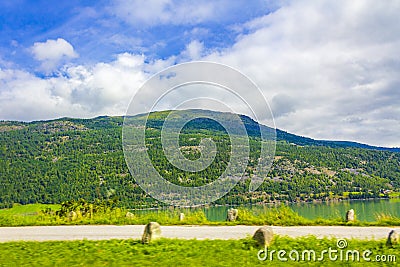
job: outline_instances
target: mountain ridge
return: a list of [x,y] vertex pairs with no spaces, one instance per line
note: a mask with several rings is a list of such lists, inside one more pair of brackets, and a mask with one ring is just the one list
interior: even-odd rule
[[[400,152],[400,147],[392,147],[376,146],[354,141],[337,140],[333,140],[313,139],[315,138],[295,134],[287,131],[276,128],[276,141],[285,141],[294,145],[305,146],[325,146],[333,148],[344,148],[348,147],[395,152]],[[59,121],[91,121],[95,122],[103,119],[112,118],[121,120],[121,125],[125,116],[114,116],[103,115],[90,118],[76,118],[64,117],[48,120],[40,120],[28,122],[16,121],[8,121],[6,120],[0,121],[0,132],[2,131],[2,127],[6,124],[17,124],[14,126],[28,125],[38,123],[47,123]],[[272,131],[270,127],[257,122],[248,116],[241,114],[235,114],[239,116],[244,123],[248,131],[257,126],[261,127],[261,131],[268,132]],[[223,114],[227,112],[212,111],[199,109],[198,111]],[[147,114],[138,114],[129,117],[140,117]],[[194,109],[185,111],[195,111]],[[164,112],[168,112],[171,110],[165,110]],[[156,112],[160,114],[160,111]]]
[[[116,198],[125,207],[151,207],[160,205],[140,188],[129,171],[124,156],[121,139],[124,117],[101,116],[90,119],[63,118],[52,120],[26,123],[22,122],[0,122],[0,207],[9,207],[16,203],[55,203],[82,198],[88,200]],[[400,182],[400,153],[393,151],[357,148],[348,143],[326,143],[294,135],[278,130],[274,161],[270,171],[256,192],[248,192],[249,182],[256,169],[260,146],[259,136],[262,131],[268,133],[271,128],[260,125],[246,116],[242,116],[249,138],[250,152],[248,165],[243,180],[227,195],[214,203],[217,204],[274,203],[281,201],[316,201],[336,199],[350,199],[391,197],[399,194]],[[146,129],[145,141],[147,151],[153,165],[164,178],[173,183],[183,186],[200,186],[211,182],[218,178],[225,169],[230,160],[230,138],[219,123],[209,119],[191,120],[183,127],[179,135],[179,145],[184,156],[193,161],[200,156],[199,147],[200,141],[205,138],[210,138],[216,143],[217,151],[215,159],[207,169],[195,173],[181,170],[173,166],[162,152],[160,130],[162,120],[169,112],[157,112],[152,114]]]

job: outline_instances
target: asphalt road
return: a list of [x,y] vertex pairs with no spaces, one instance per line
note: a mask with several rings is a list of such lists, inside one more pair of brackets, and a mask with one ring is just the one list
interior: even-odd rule
[[[84,239],[93,240],[116,239],[140,239],[145,227],[144,225],[128,225],[124,226],[102,225],[83,225],[81,226],[39,226],[17,227],[0,227],[0,242],[17,241],[23,240],[28,241],[71,240],[80,240]],[[298,226],[286,227],[272,226],[275,234],[285,236],[295,237],[313,235],[319,238],[326,237],[369,239],[382,239],[387,238],[389,232],[393,229],[400,231],[400,227],[357,227],[335,226]],[[161,226],[162,236],[168,238],[193,239],[240,239],[253,234],[261,226]]]

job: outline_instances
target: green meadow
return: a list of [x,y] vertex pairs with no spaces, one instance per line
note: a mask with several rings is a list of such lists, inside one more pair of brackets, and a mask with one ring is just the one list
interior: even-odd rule
[[[145,245],[138,240],[72,241],[32,242],[16,242],[0,243],[0,266],[133,266],[285,266],[289,265],[296,266],[377,266],[379,260],[379,266],[396,266],[399,256],[399,247],[387,247],[384,240],[371,241],[361,240],[347,240],[348,246],[343,249],[338,249],[336,239],[318,239],[314,237],[294,238],[276,236],[268,250],[268,259],[263,260],[263,253],[258,253],[262,248],[258,247],[251,238],[236,240],[193,240],[161,239]],[[329,249],[338,251],[329,255],[321,252]],[[278,258],[277,252],[281,250],[288,252]],[[311,250],[315,251],[315,259],[311,253],[310,259],[307,253]],[[298,251],[299,258],[293,253],[289,256],[290,251]],[[365,251],[370,251],[366,257],[361,257]],[[271,257],[270,251],[275,251]],[[355,254],[355,249],[360,257]],[[260,255],[261,261],[256,255]]]

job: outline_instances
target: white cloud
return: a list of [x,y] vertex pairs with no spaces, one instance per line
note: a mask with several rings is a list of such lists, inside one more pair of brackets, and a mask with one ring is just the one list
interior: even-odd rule
[[91,67],[86,67],[81,65],[65,67],[61,76],[49,78],[40,78],[26,72],[12,69],[0,70],[0,113],[2,119],[17,120],[33,120],[55,118],[67,116],[74,117],[90,117],[100,115],[121,115],[125,112],[130,99],[147,77],[142,70],[144,63],[144,57],[125,53],[118,55],[117,59],[110,63],[98,63]]
[[117,1],[117,4],[113,8],[113,12],[119,17],[132,24],[139,24],[143,26],[152,26],[162,24],[173,24],[177,25],[182,24],[193,24],[214,18],[215,12],[215,7],[219,6],[218,1],[213,2],[209,1],[196,1],[196,3],[189,1],[156,0],[142,1],[138,0],[130,0],[126,1]]
[[[59,77],[43,79],[26,72],[15,70],[11,68],[0,70],[0,109],[1,119],[44,119],[63,116],[86,117],[108,114],[123,115],[132,95],[148,76],[176,63],[195,59],[216,61],[236,67],[257,83],[268,99],[275,113],[277,127],[295,133],[315,138],[353,140],[376,145],[399,146],[400,118],[400,24],[398,16],[400,9],[400,1],[314,1],[286,1],[284,6],[272,13],[235,27],[242,31],[235,44],[224,50],[206,55],[204,44],[193,38],[183,51],[166,59],[158,59],[149,63],[144,57],[127,53],[119,54],[115,61],[107,63],[102,62],[92,65],[66,65]],[[178,5],[173,1],[120,1],[113,11],[128,22],[143,27],[165,24],[195,24],[203,21],[215,19],[217,2],[202,2],[197,6],[186,0]],[[42,61],[43,68],[63,65],[63,60],[77,56],[72,46],[62,38],[35,44],[32,49],[36,59]]]
[[273,111],[275,119],[277,119],[282,116],[287,116],[291,113],[295,111],[297,104],[298,104],[296,99],[295,99],[289,95],[283,93],[279,93],[275,95],[274,95],[270,101],[271,108]]
[[[247,23],[244,28],[251,33],[241,35],[237,40],[236,44],[222,52],[208,55],[206,59],[222,62],[236,67],[252,78],[261,88],[269,100],[276,114],[276,125],[291,132],[322,139],[336,139],[355,140],[377,145],[400,146],[398,138],[400,130],[400,98],[399,94],[400,76],[400,27],[398,16],[400,9],[400,3],[396,1],[320,1],[316,2],[302,1],[292,1],[273,13]],[[351,121],[355,117],[360,118],[361,122]]]
[[204,54],[204,45],[203,43],[196,40],[195,40],[186,45],[186,46],[185,50],[181,52],[180,56],[180,60],[182,61],[186,61],[199,60]]
[[48,71],[52,70],[65,60],[78,57],[78,55],[71,44],[62,38],[58,38],[57,40],[52,40],[50,39],[45,42],[35,42],[31,49],[33,55],[35,59],[42,62],[41,67],[43,70]]
[[73,102],[78,102],[90,109],[91,114],[98,114],[102,112],[109,114],[123,114],[127,107],[128,102],[135,92],[144,81],[147,76],[143,73],[144,57],[125,53],[119,55],[116,61],[109,64],[105,63],[99,63],[89,69],[82,66],[68,68],[65,72],[70,76],[69,83],[71,83],[73,89],[71,95]]

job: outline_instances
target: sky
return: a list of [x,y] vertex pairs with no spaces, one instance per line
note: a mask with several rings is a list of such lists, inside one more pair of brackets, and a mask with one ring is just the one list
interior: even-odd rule
[[0,120],[15,120],[28,121],[70,117],[87,118],[103,115],[124,115],[131,99],[143,83],[154,74],[176,64],[198,60],[227,64],[239,70],[257,84],[267,99],[273,113],[276,127],[293,133],[318,139],[355,141],[379,146],[400,147],[400,0],[372,1],[367,0],[345,1],[292,1],[244,0],[190,1],[156,0],[142,1],[131,0],[119,1],[44,1],[0,0]]

